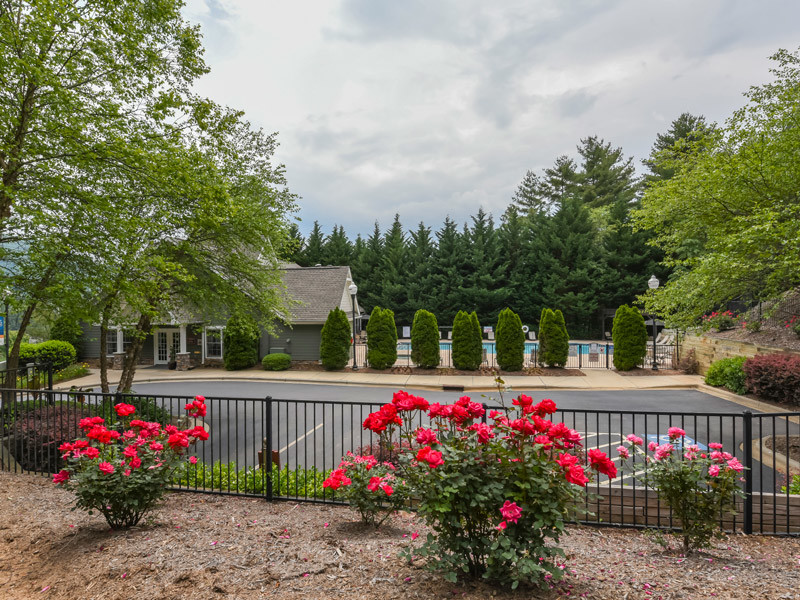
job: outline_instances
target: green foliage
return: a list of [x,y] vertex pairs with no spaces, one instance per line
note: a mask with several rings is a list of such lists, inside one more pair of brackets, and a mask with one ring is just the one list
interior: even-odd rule
[[328,370],[343,369],[349,360],[352,334],[352,330],[345,312],[337,307],[330,311],[321,332],[320,357],[324,368]]
[[507,307],[499,313],[496,330],[496,357],[499,368],[505,371],[522,371],[524,360],[524,334],[519,316]]
[[78,320],[68,315],[62,315],[57,318],[50,329],[50,339],[64,341],[70,343],[75,349],[77,354],[80,355],[80,351],[83,334],[83,331]]
[[68,342],[56,340],[52,340],[35,344],[22,344],[20,349],[19,360],[19,365],[24,366],[31,362],[36,363],[50,363],[56,371],[64,369],[76,361],[76,352],[74,347]]
[[53,383],[58,383],[72,379],[83,377],[89,375],[90,371],[88,365],[84,363],[75,363],[63,369],[54,373],[53,378]]
[[747,358],[742,356],[737,357],[725,358],[714,362],[710,365],[705,377],[705,383],[709,385],[717,387],[722,386],[737,394],[745,394],[747,390],[745,373],[743,367]]
[[730,300],[748,296],[762,301],[774,298],[800,284],[800,203],[796,202],[800,167],[796,150],[800,145],[800,129],[785,125],[797,121],[800,111],[800,53],[780,50],[773,56],[772,81],[749,89],[745,94],[749,103],[734,113],[724,126],[686,142],[678,155],[659,156],[658,167],[675,172],[671,178],[657,182],[645,191],[641,208],[634,216],[637,226],[655,231],[654,241],[665,253],[665,262],[675,270],[665,285],[646,297],[646,311],[664,316],[671,325],[691,327],[712,307],[723,306]]
[[483,363],[483,338],[481,326],[477,314],[474,310],[470,315],[471,332],[470,343],[472,360],[479,366]]
[[292,360],[290,355],[283,353],[272,353],[264,356],[262,360],[262,367],[268,371],[280,371],[289,369]]
[[[641,446],[630,443],[631,459],[623,461],[623,468],[633,473],[642,483],[658,491],[659,498],[671,508],[674,516],[681,525],[681,533],[684,553],[689,554],[693,549],[707,547],[714,536],[723,536],[720,527],[720,515],[736,515],[735,504],[736,496],[745,497],[737,484],[738,472],[720,455],[711,452],[707,455],[701,455],[698,450],[687,447],[667,451],[662,455],[654,454],[645,470],[644,465],[647,453]],[[670,433],[670,442],[676,442],[682,433]],[[711,469],[717,469],[719,474],[713,475]]]
[[456,369],[469,370],[475,370],[479,368],[482,357],[480,353],[476,354],[474,348],[475,342],[474,325],[469,314],[464,311],[459,311],[456,315],[453,322],[452,337],[452,359],[453,365]]
[[745,386],[747,390],[765,400],[787,404],[791,406],[800,405],[800,356],[789,354],[768,354],[766,355],[757,355],[745,361],[744,366],[745,378]]
[[223,345],[224,349],[224,365],[226,370],[239,370],[251,367],[257,363],[259,331],[257,326],[251,318],[246,316],[233,316],[228,321],[224,333]]
[[540,321],[538,362],[547,366],[563,368],[566,364],[569,354],[569,338],[563,316],[560,310],[544,309]]
[[434,368],[438,366],[440,362],[439,334],[438,325],[435,315],[427,310],[420,309],[415,314],[411,331],[411,359],[418,367],[425,368]]
[[738,317],[730,311],[725,311],[721,312],[713,312],[709,315],[703,315],[701,322],[702,331],[707,331],[712,328],[719,332],[732,329],[738,323]]
[[622,305],[617,309],[613,322],[612,337],[614,350],[613,355],[613,364],[616,369],[622,371],[630,370],[643,363],[647,348],[647,332],[642,314],[636,309],[627,305]]
[[[264,495],[267,490],[267,472],[260,468],[248,467],[239,468],[235,462],[223,463],[217,460],[212,464],[199,461],[196,465],[184,464],[173,474],[172,484],[184,488],[207,490],[230,491],[240,493]],[[312,467],[308,469],[289,469],[288,465],[282,469],[273,464],[271,472],[272,480],[272,491],[275,496],[290,497],[324,498],[333,499],[333,494],[325,490],[322,485],[329,472]]]
[[392,310],[376,306],[373,310],[367,325],[367,360],[370,367],[381,370],[389,368],[397,361],[397,331]]

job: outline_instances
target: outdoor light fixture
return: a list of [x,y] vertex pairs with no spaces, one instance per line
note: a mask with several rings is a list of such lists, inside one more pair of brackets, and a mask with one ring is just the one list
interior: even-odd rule
[[[657,371],[658,367],[656,355],[656,335],[657,335],[655,315],[651,313],[651,317],[653,324],[653,355],[652,370]],[[651,275],[651,277],[648,281],[648,287],[652,290],[656,290],[659,286],[659,280],[654,276],[656,275]]]
[[352,306],[352,316],[353,338],[353,367],[352,367],[354,371],[358,369],[357,365],[356,342],[356,326],[355,303],[356,296],[358,289],[355,283],[351,283],[348,289],[351,296]]

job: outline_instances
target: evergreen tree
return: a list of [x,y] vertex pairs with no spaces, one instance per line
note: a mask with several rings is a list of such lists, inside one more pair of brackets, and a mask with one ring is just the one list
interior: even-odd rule
[[538,324],[538,360],[539,364],[546,364],[543,358],[548,348],[548,334],[550,330],[549,322],[553,316],[552,311],[548,308],[542,308]]
[[675,172],[674,160],[690,154],[694,145],[715,129],[714,125],[707,124],[704,115],[697,116],[684,112],[672,122],[669,129],[664,133],[659,133],[647,159],[643,160],[643,164],[648,167],[651,172],[646,178],[648,185],[672,178]]
[[408,289],[408,279],[406,239],[398,216],[396,213],[393,224],[384,237],[383,257],[380,264],[381,290],[378,299],[378,304],[382,306],[388,306],[395,312],[397,320],[402,324],[408,324],[412,322],[414,313],[409,304]]
[[529,227],[527,218],[521,217],[515,207],[512,205],[507,208],[502,218],[502,223],[498,230],[498,243],[500,250],[502,276],[505,282],[506,298],[506,304],[519,315],[524,322],[533,322],[533,316],[528,309],[528,302],[523,293],[523,282],[530,277],[536,266],[527,264],[526,260],[528,248]]
[[548,308],[543,311],[540,323],[538,362],[544,365],[561,368],[566,365],[569,354],[569,339],[564,322],[564,317],[560,310],[554,311]]
[[64,341],[69,343],[75,348],[77,357],[81,356],[81,343],[83,336],[83,332],[78,319],[68,314],[64,314],[59,316],[54,322],[50,329],[49,339]]
[[352,331],[346,313],[337,307],[330,311],[321,332],[320,356],[323,367],[327,370],[339,370],[344,368],[350,359],[351,337]]
[[447,217],[441,229],[437,232],[438,246],[433,256],[430,288],[433,294],[433,303],[434,311],[445,322],[451,322],[454,318],[456,313],[455,306],[463,306],[461,290],[463,279],[461,272],[461,267],[463,263],[463,243],[454,221]]
[[287,240],[284,249],[284,255],[287,261],[292,262],[301,266],[309,266],[304,264],[304,259],[303,252],[305,241],[296,222],[289,223],[287,234]]
[[470,355],[473,362],[479,366],[483,363],[483,339],[481,327],[477,313],[473,311],[470,315],[470,322],[471,326],[470,335],[470,345],[471,351]]
[[354,260],[351,269],[354,279],[359,287],[359,304],[364,311],[371,312],[374,307],[378,305],[382,287],[382,272],[381,268],[384,249],[383,238],[377,220],[372,233],[363,245],[363,250],[354,253]]
[[324,237],[319,223],[315,219],[312,230],[307,239],[302,252],[302,262],[298,264],[305,266],[314,266],[318,264],[324,264],[324,255],[323,251]]
[[411,333],[411,359],[418,367],[427,369],[437,367],[440,362],[439,334],[438,325],[435,315],[428,311],[421,309],[415,313]]
[[613,364],[616,369],[622,371],[628,371],[641,364],[647,351],[647,332],[643,316],[638,310],[627,305],[622,305],[617,309],[613,322],[612,336],[614,349],[613,356]]
[[435,247],[431,234],[431,229],[425,226],[423,222],[420,222],[417,229],[410,233],[408,252],[407,283],[407,291],[410,308],[415,310],[434,307],[435,303],[434,296],[431,289],[431,276],[433,268],[433,258]]
[[496,339],[496,357],[499,368],[504,371],[521,371],[524,363],[524,334],[522,330],[522,324],[519,316],[507,307],[499,313],[497,324]]
[[322,248],[323,264],[339,266],[350,266],[353,255],[353,247],[346,234],[343,227],[335,225],[332,233],[326,240]]
[[376,306],[373,310],[367,325],[367,359],[370,367],[381,370],[386,369],[394,365],[397,359],[397,332],[393,311]]
[[481,361],[481,355],[476,356],[474,350],[474,340],[473,325],[470,315],[461,309],[456,315],[453,322],[452,339],[452,360],[454,368],[461,370],[475,370],[479,368]]
[[258,347],[259,331],[257,326],[251,317],[242,315],[234,315],[228,320],[224,333],[224,365],[226,370],[239,370],[249,368],[256,364],[258,357]]
[[541,196],[542,183],[539,177],[535,172],[528,170],[525,176],[512,197],[512,202],[511,206],[525,214],[532,212],[541,212],[547,209],[547,200]]
[[582,169],[578,177],[580,196],[584,204],[590,208],[602,208],[621,203],[629,207],[634,201],[638,192],[638,183],[635,177],[635,171],[632,158],[625,159],[620,148],[612,148],[611,144],[594,136],[582,139],[578,151],[583,160]]
[[463,238],[465,242],[464,260],[461,267],[463,275],[460,297],[462,304],[472,308],[484,319],[495,320],[500,308],[504,305],[508,293],[500,251],[498,236],[491,216],[479,209],[477,215],[472,217],[472,227],[464,230]]

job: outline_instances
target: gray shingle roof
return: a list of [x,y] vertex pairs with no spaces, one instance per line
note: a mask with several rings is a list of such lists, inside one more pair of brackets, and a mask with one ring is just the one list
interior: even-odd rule
[[283,270],[283,279],[288,297],[300,303],[291,307],[292,323],[324,323],[331,309],[340,306],[345,288],[348,283],[349,267],[341,266],[307,267],[288,266]]

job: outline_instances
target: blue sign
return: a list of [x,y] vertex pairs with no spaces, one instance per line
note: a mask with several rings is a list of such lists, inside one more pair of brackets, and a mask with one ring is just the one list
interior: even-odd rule
[[1,315],[0,316],[0,336],[4,336],[5,334],[5,317]]
[[659,445],[667,443],[672,443],[675,448],[679,450],[682,450],[684,446],[697,445],[700,451],[707,451],[708,447],[705,445],[697,442],[688,436],[671,441],[667,434],[658,435],[654,434],[649,434],[645,436],[648,443],[652,441]]

